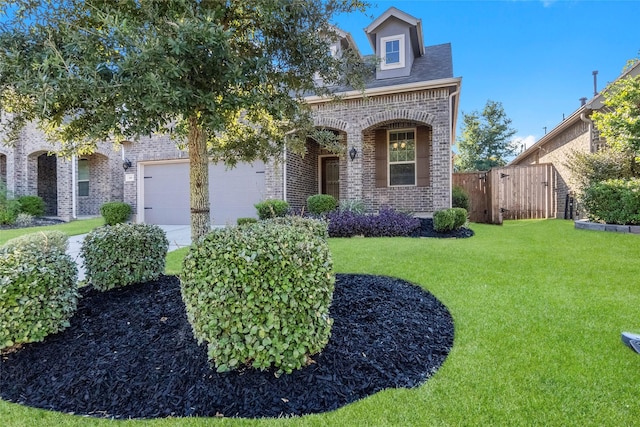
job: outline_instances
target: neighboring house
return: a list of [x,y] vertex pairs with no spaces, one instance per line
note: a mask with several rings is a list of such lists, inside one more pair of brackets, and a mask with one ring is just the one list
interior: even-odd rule
[[[266,198],[286,199],[297,212],[304,207],[308,196],[320,193],[331,194],[340,200],[362,200],[371,213],[385,206],[426,215],[451,205],[451,146],[454,141],[461,79],[453,76],[450,44],[424,46],[421,20],[392,7],[364,29],[378,59],[366,83],[364,93],[348,88],[333,88],[342,95],[339,102],[317,97],[305,98],[312,108],[316,127],[334,131],[342,137],[344,152],[338,155],[326,151],[310,138],[306,143],[307,153],[303,156],[289,152],[267,164],[260,162],[239,164],[236,168],[227,171],[224,165],[210,165],[210,192],[213,224],[234,223],[238,217],[255,216],[254,203]],[[109,144],[103,144],[95,155],[67,160],[45,154],[52,148],[34,128],[27,128],[15,149],[0,147],[0,177],[16,195],[39,194],[47,201],[48,213],[68,220],[81,215],[95,215],[103,202],[119,199],[133,206],[136,221],[161,224],[189,224],[189,174],[188,153],[179,149],[169,137],[156,136],[125,144],[115,152]],[[338,31],[342,39],[331,48],[332,54],[339,55],[343,49],[357,49],[351,35]]]
[[[601,138],[590,117],[593,112],[602,109],[604,98],[600,92],[587,102],[584,98],[582,105],[568,117],[534,144],[515,158],[508,166],[519,165],[527,165],[549,163],[554,166],[556,178],[556,196],[557,204],[554,208],[557,218],[570,217],[571,207],[566,204],[574,195],[573,179],[569,170],[566,165],[569,154],[574,151],[585,152],[595,152],[605,145],[605,141]],[[640,74],[640,62],[621,74],[616,80]]]

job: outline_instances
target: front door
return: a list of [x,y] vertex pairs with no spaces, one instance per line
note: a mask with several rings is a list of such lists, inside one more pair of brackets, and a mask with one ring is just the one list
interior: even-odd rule
[[332,195],[337,200],[339,200],[339,157],[321,157],[321,193]]

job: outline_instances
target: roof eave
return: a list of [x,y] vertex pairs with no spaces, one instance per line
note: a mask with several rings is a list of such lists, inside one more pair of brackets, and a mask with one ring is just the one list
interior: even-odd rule
[[[393,85],[367,89],[363,91],[358,90],[354,90],[336,93],[335,95],[341,99],[352,99],[361,98],[364,96],[376,96],[421,90],[439,88],[443,88],[453,86],[460,87],[461,83],[461,77],[449,78],[402,84],[398,85]],[[314,104],[327,102],[333,99],[329,96],[313,96],[304,97],[304,101],[309,104]]]

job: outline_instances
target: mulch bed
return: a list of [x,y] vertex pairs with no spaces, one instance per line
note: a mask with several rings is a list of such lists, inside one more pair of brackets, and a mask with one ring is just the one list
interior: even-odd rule
[[26,226],[25,225],[9,224],[0,224],[0,230],[5,229],[9,229],[28,228],[33,227],[55,225],[60,224],[66,222],[60,219],[41,217],[37,217],[33,219],[32,223]]
[[335,321],[330,342],[321,353],[313,357],[314,363],[289,375],[284,374],[277,379],[273,371],[259,371],[248,368],[238,372],[218,373],[209,368],[205,345],[197,345],[186,317],[176,276],[164,276],[156,281],[101,293],[89,288],[83,288],[78,310],[68,329],[39,343],[29,344],[0,358],[0,397],[7,401],[69,413],[112,418],[149,418],[174,416],[278,417],[330,411],[386,388],[415,387],[421,384],[441,366],[453,344],[453,321],[447,309],[433,295],[403,280],[371,275],[338,275],[331,314]]
[[421,225],[420,229],[411,237],[424,237],[447,238],[468,238],[474,236],[474,231],[468,228],[464,227],[459,228],[459,229],[444,233],[436,232],[433,226],[433,218],[420,218]]

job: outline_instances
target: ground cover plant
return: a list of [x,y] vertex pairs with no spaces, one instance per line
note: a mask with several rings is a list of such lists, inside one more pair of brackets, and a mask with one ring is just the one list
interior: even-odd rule
[[[127,426],[182,426],[193,427],[217,425],[249,426],[388,425],[554,425],[636,425],[639,406],[637,395],[640,373],[637,368],[640,356],[621,344],[620,331],[640,332],[638,278],[640,274],[640,243],[637,236],[574,229],[573,222],[558,220],[533,220],[529,221],[505,221],[503,226],[471,224],[475,237],[468,239],[415,239],[409,238],[329,239],[336,273],[364,273],[399,277],[428,289],[444,303],[452,313],[456,329],[455,344],[445,363],[434,376],[419,388],[386,390],[332,412],[291,419],[244,420],[240,419],[193,418],[117,422]],[[38,410],[0,401],[0,418],[4,426],[42,425],[81,426],[89,425],[112,426],[113,422]],[[185,249],[168,253],[167,266],[179,264]]]

